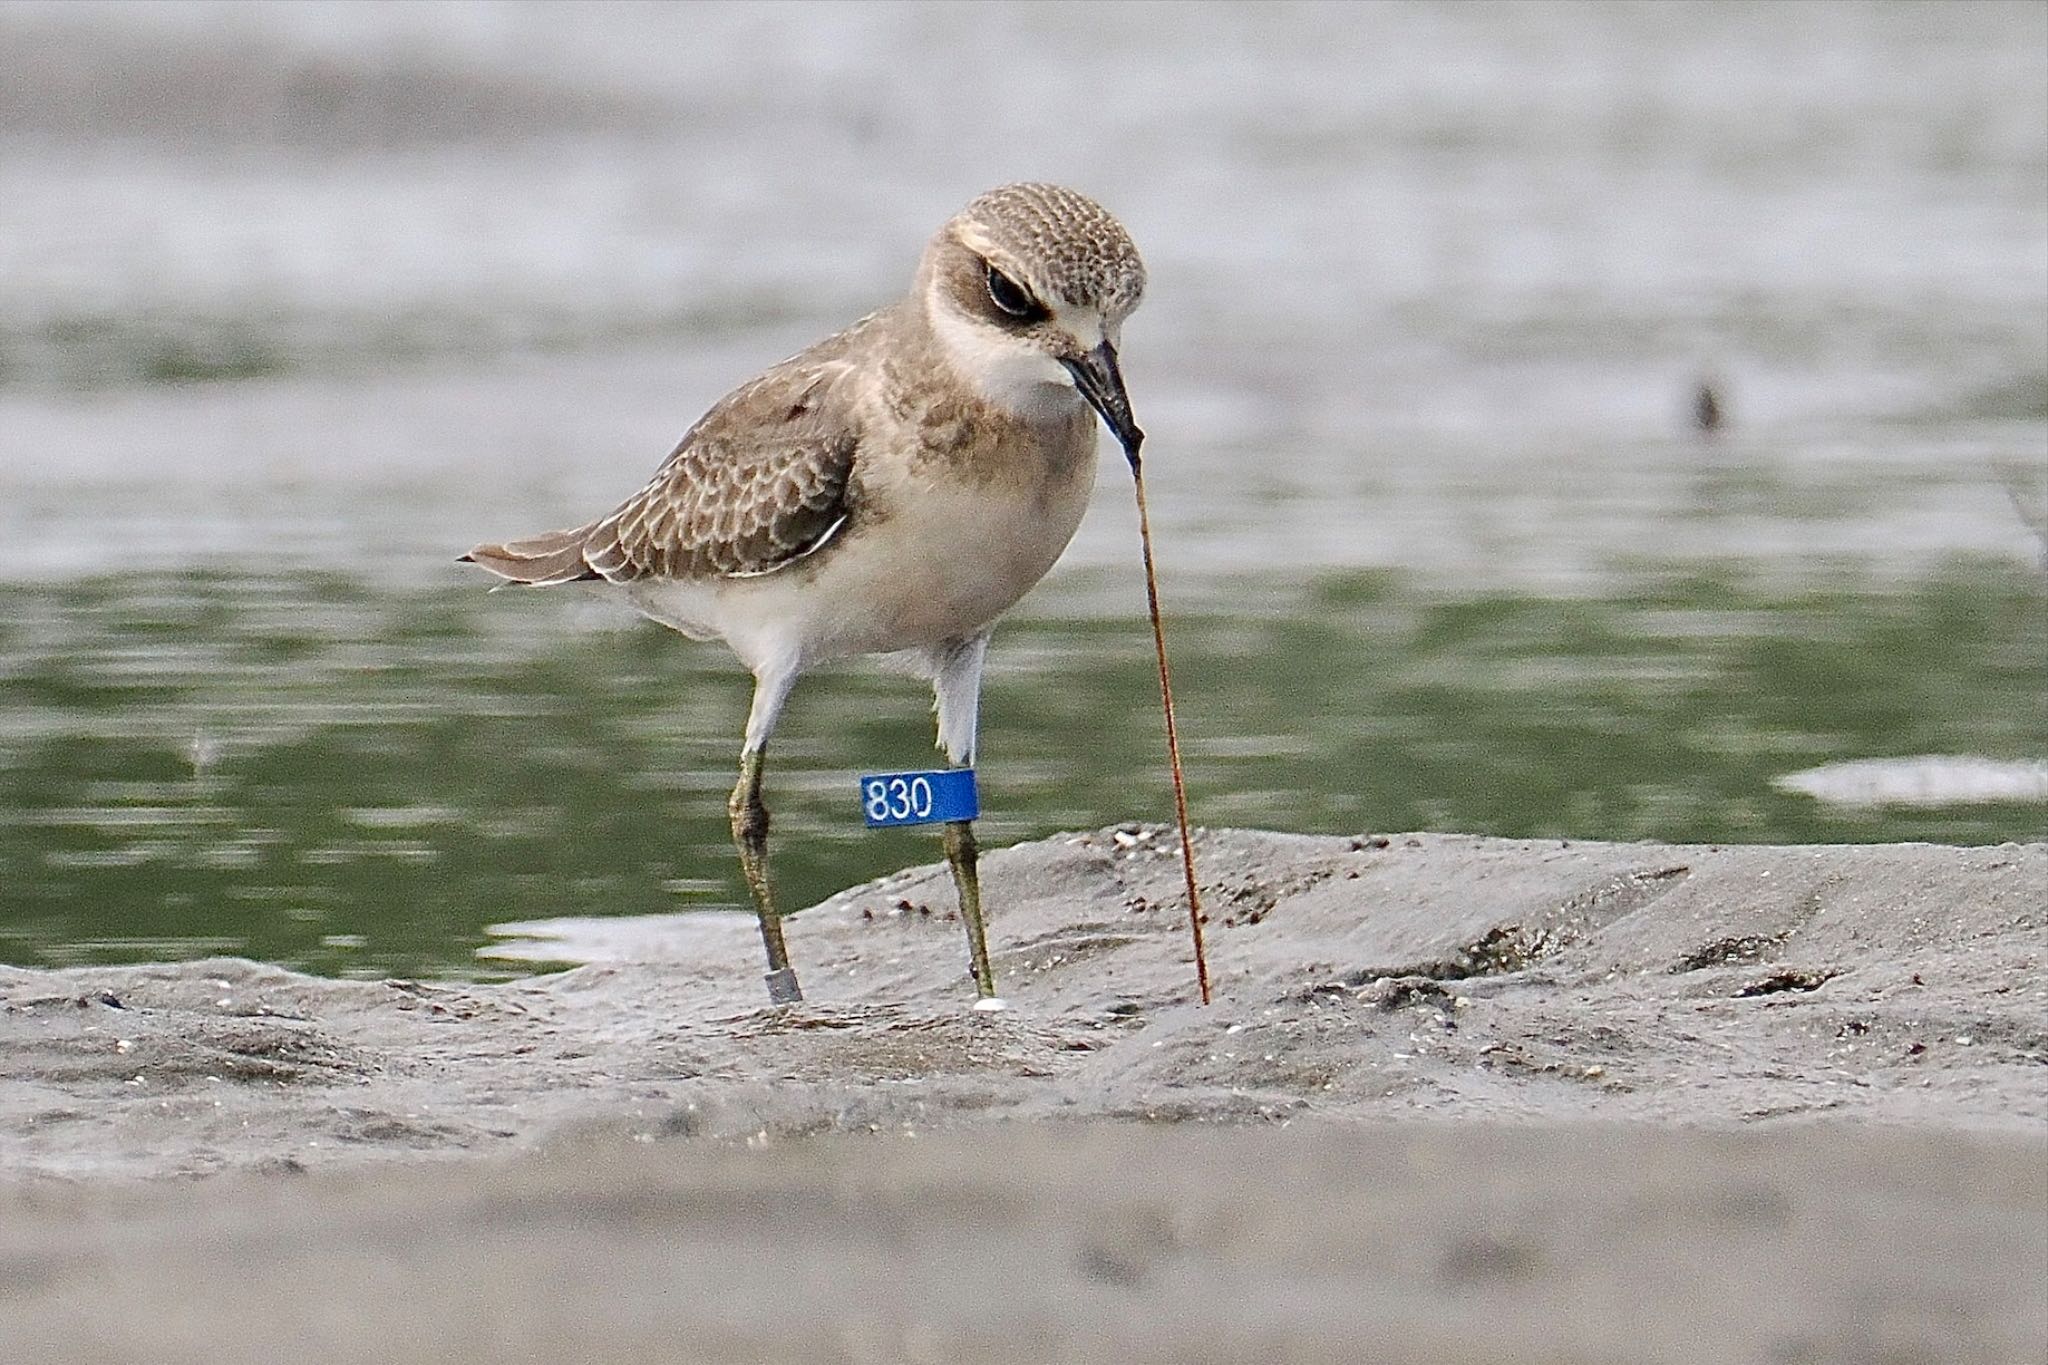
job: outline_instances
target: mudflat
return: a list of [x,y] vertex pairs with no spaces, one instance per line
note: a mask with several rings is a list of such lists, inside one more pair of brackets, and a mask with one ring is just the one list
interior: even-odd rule
[[1004,1011],[975,1012],[943,867],[919,868],[833,897],[788,925],[807,1003],[768,1009],[750,920],[701,914],[633,939],[624,959],[501,984],[321,980],[238,960],[0,975],[0,1358],[464,1360],[2039,1360],[2048,1331],[2048,845],[1671,846],[1398,835],[1331,838],[1220,829],[1197,834],[1218,1002],[1196,1004],[1173,833],[1134,827],[1052,837],[983,860]]

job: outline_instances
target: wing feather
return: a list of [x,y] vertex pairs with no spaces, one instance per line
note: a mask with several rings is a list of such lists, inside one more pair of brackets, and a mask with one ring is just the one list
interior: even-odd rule
[[646,485],[606,516],[582,527],[474,550],[465,558],[517,583],[547,584],[597,577],[623,583],[645,578],[758,577],[778,570],[827,546],[856,513],[855,465],[860,441],[852,389],[855,367],[842,357],[873,317],[761,375],[723,399],[694,425]]
[[770,573],[821,548],[849,519],[858,435],[835,381],[844,377],[843,365],[799,365],[794,362],[771,371],[722,401],[694,426],[645,487],[592,527],[584,545],[584,560],[595,573],[620,583],[650,576],[677,578],[752,577]]

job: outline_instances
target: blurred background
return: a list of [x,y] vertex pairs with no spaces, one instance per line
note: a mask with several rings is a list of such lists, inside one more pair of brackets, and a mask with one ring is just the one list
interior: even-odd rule
[[[1151,293],[1125,334],[1125,368],[1143,425],[1197,822],[1350,833],[1427,828],[1534,837],[1751,841],[2039,838],[2048,824],[2048,8],[2037,3],[1112,5],[6,3],[0,22],[0,962],[51,964],[238,953],[337,974],[505,974],[670,930],[678,913],[743,904],[724,816],[749,683],[720,647],[688,644],[581,590],[496,594],[451,560],[474,542],[587,520],[638,486],[705,406],[759,369],[900,294],[928,233],[977,191],[1024,177],[1073,183],[1123,217],[1149,259]],[[996,637],[982,740],[986,843],[1170,814],[1128,482],[1114,460],[1068,558]],[[930,832],[862,830],[852,775],[927,761],[929,697],[916,682],[855,666],[808,678],[779,734],[769,789],[787,905],[938,855]]]

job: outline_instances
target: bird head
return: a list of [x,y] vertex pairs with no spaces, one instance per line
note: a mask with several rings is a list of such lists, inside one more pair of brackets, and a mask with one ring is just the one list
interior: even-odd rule
[[1147,277],[1137,249],[1121,224],[1095,201],[1071,190],[1049,184],[1012,184],[982,194],[940,229],[927,249],[920,276],[925,313],[952,366],[990,402],[1028,419],[1067,415],[1083,399],[1106,421],[1133,460],[1143,436],[1134,420],[1117,358],[1122,326],[1141,301]]

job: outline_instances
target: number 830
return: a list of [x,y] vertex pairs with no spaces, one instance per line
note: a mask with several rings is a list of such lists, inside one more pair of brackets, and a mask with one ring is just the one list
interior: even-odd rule
[[907,777],[874,778],[865,783],[865,805],[868,818],[873,821],[924,819],[932,813],[934,798],[931,782],[923,776]]

